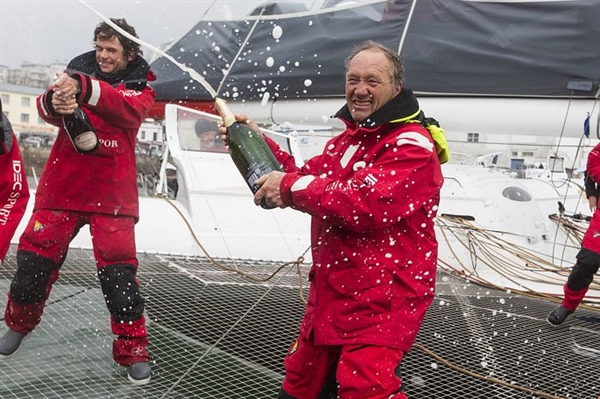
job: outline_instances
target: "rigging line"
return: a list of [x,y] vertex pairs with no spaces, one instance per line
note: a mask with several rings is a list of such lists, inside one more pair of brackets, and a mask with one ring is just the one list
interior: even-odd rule
[[[581,246],[582,240],[585,233],[585,229],[581,230],[576,229],[574,226],[568,225],[568,222],[564,215],[559,215],[554,219],[552,219],[552,215],[549,216],[551,220],[555,221],[557,227],[555,233],[556,238],[561,227],[564,232],[565,239],[562,245],[562,254],[560,258],[561,264],[565,261],[564,257],[567,249],[568,240]],[[552,259],[554,259],[555,250],[557,243],[555,238],[553,243]],[[572,263],[572,260],[568,261]]]
[[[468,230],[474,230],[479,232],[484,231],[490,233],[496,233],[511,236],[526,238],[529,236],[521,233],[517,233],[509,231],[500,230],[494,229],[481,229],[478,227],[464,223],[462,223],[458,226],[455,226],[454,229],[470,231]],[[445,218],[451,220],[462,220],[461,216],[442,215],[435,218]],[[511,246],[515,244],[510,243]],[[451,227],[446,226],[449,228]]]
[[276,283],[270,286],[262,296],[245,312],[224,332],[222,336],[217,339],[215,343],[208,348],[178,379],[167,390],[161,397],[161,399],[166,397],[183,380],[197,365],[217,347],[220,343],[246,316],[251,313],[266,296],[270,294],[273,289],[281,282],[284,277],[288,274],[289,270],[285,273],[284,273]]
[[408,29],[413,15],[414,10],[416,6],[417,0],[413,0],[407,19],[398,47],[398,55],[401,55],[404,43],[405,40],[408,33]]
[[[573,99],[575,90],[572,88],[571,92],[563,121],[563,125],[560,133],[559,140],[556,146],[555,156],[558,158],[558,152],[562,145],[561,143],[564,136],[564,133],[571,106]],[[577,146],[577,151],[575,156],[574,163],[581,147],[584,135],[582,135],[579,143]],[[598,96],[592,105],[592,109],[589,114],[592,115],[595,109],[598,102]],[[600,138],[600,127],[597,125],[598,138]],[[600,125],[600,113],[599,115],[599,125]],[[600,96],[600,89],[599,94]]]
[[[483,264],[500,275],[505,277],[516,283],[514,277],[524,280],[529,280],[538,281],[540,277],[548,283],[562,286],[563,279],[548,279],[544,272],[551,272],[555,274],[559,274],[565,272],[565,268],[557,268],[555,264],[550,264],[536,256],[532,258],[530,252],[526,251],[518,246],[512,245],[517,251],[509,250],[509,244],[486,232],[480,230],[479,234],[487,234],[487,240],[492,240],[487,243],[479,239],[474,234],[478,230],[470,230],[468,236],[469,248],[473,247],[472,243],[474,239],[481,251],[480,257]],[[440,266],[455,272],[474,282],[484,286],[489,286],[499,289],[507,289],[496,284],[492,284],[480,277],[475,278],[477,271],[466,267],[454,252],[454,257],[462,267],[462,271],[451,265],[442,259],[439,259]],[[526,261],[525,265],[521,267],[521,262],[517,263],[512,262],[502,254],[506,252],[515,257]],[[442,229],[442,234],[448,243],[449,242],[445,230],[454,231],[446,224],[444,227],[440,226],[442,220],[437,220],[437,227]],[[527,289],[510,288],[515,292],[526,292],[531,293],[531,289]],[[492,267],[498,261],[502,261],[504,266],[501,268]],[[494,246],[500,250],[505,252],[493,252],[489,250]],[[531,273],[536,273],[536,269],[543,273],[534,278]],[[467,248],[464,242],[454,233],[460,244]],[[548,267],[541,266],[546,263]],[[471,248],[470,254],[474,252]]]
[[[302,301],[306,303],[303,296],[302,286],[303,288],[302,279],[302,275],[299,267],[304,263],[306,253],[310,250],[311,246],[309,245],[299,257],[295,260],[285,262],[278,266],[277,269],[265,278],[258,278],[249,273],[244,272],[236,268],[232,268],[212,257],[208,251],[203,245],[197,236],[193,228],[187,219],[179,209],[174,204],[169,198],[162,196],[160,197],[164,199],[172,206],[181,217],[196,242],[209,261],[211,263],[225,271],[236,273],[242,277],[255,282],[263,283],[269,281],[285,267],[289,265],[296,265],[298,272],[298,276],[300,291],[299,295]],[[230,258],[234,265],[237,265],[235,259]]]
[[532,253],[532,250],[528,249],[526,250],[521,246],[517,244],[507,241],[491,234],[496,233],[500,233],[506,235],[510,235],[524,237],[528,237],[525,235],[513,234],[495,230],[487,229],[480,229],[473,226],[471,228],[479,232],[480,234],[485,235],[489,238],[489,237],[493,237],[493,240],[500,246],[504,246],[504,245],[513,247],[517,248],[521,251],[524,251],[528,253]]
[[[208,194],[203,194],[203,196],[206,201],[208,211],[210,212],[218,227],[218,233],[234,266],[237,266],[237,260],[233,257],[233,253],[224,234],[224,230],[221,225],[219,225],[217,216],[208,198]],[[169,203],[178,213],[192,235],[195,241],[211,263],[217,264],[218,262],[211,256],[206,248],[202,244],[195,232],[193,227],[190,222],[168,197],[165,197]],[[179,155],[182,161],[188,161],[189,164],[192,158],[189,151],[181,151],[180,155]],[[202,188],[203,180],[198,176],[195,168],[186,168],[191,170],[191,175],[199,184]],[[232,270],[223,266],[218,266],[230,271]],[[189,201],[191,208],[193,205],[193,201]]]
[[[229,68],[225,71],[220,83],[217,89],[214,97],[217,97],[218,93],[220,93],[223,86],[225,82],[227,77],[239,58],[245,47],[249,43],[249,39],[252,35],[258,23],[262,21],[262,17],[267,7],[271,2],[271,0],[268,0],[262,7],[260,13],[253,23],[252,27],[248,33],[245,38],[233,59]],[[280,234],[283,236],[283,232],[280,225],[274,215],[273,213],[272,215]],[[287,246],[291,254],[291,249],[287,240],[284,240]]]
[[[471,282],[483,287],[505,291],[507,287],[489,281],[482,277],[474,276],[473,273],[464,269],[460,270],[446,262],[442,260],[439,260],[441,266],[451,274],[462,277]],[[561,302],[562,300],[559,294],[546,293],[530,289],[520,289],[512,286],[509,291],[520,295],[534,298],[551,300],[553,302]],[[580,307],[584,305],[586,309],[597,310],[598,308],[592,305],[582,303]]]
[[[575,163],[581,149],[583,141],[585,136],[585,131],[581,136],[577,147],[572,166],[572,170],[575,170]],[[568,192],[571,187],[572,175],[561,185],[568,184],[563,197],[563,202],[566,203]],[[556,237],[558,234],[558,228],[555,232],[555,238],[552,253],[553,260],[556,246]],[[593,114],[595,107],[599,100],[595,100],[590,115]],[[554,186],[554,173],[551,169],[551,181]],[[562,131],[561,136],[558,143],[557,148],[557,154],[560,147],[560,139],[562,139]],[[569,101],[569,108],[574,92],[572,89],[571,93],[571,97]],[[567,112],[563,126],[563,133],[564,131],[564,124],[566,124],[566,120],[568,113],[568,107]],[[582,199],[580,195],[577,206],[578,207]],[[568,233],[564,240],[566,241],[568,238]],[[563,257],[565,249],[567,248],[563,247]],[[600,122],[600,113],[599,115],[599,124]],[[597,130],[600,128],[597,126]],[[600,88],[599,91],[600,94]]]
[[[199,21],[205,20],[204,19],[208,13],[213,7],[216,4],[217,0],[213,0],[211,4],[205,9],[204,13],[200,16]],[[173,46],[179,41],[177,40],[170,40],[172,41],[165,46],[165,51],[170,51]],[[153,60],[148,60],[148,64],[149,63],[153,62]]]
[[211,4],[206,8],[204,12],[200,18],[202,21],[207,14],[212,8],[215,4],[216,4],[217,0],[213,0]]
[[558,156],[558,150],[560,149],[562,138],[563,138],[566,125],[570,109],[574,94],[574,90],[571,90],[571,92],[567,106],[565,114],[563,121],[563,124],[560,133],[558,142],[556,148],[555,156],[559,157]]
[[[554,263],[551,263],[543,259],[539,256],[535,256],[531,250],[523,248],[517,244],[513,244],[490,234],[486,231],[481,231],[480,233],[485,239],[490,241],[487,245],[493,245],[516,256],[521,259],[542,263],[556,267]],[[486,245],[482,240],[479,240],[479,244],[483,249]]]
[[[554,180],[554,176],[555,172],[553,167],[550,170],[550,181],[553,187],[558,188],[564,187],[566,185],[566,189],[562,200],[566,203],[567,198],[569,190],[571,187],[572,178],[573,174],[572,173],[568,175],[566,180],[563,180],[560,184]],[[571,169],[575,170],[576,161],[582,148],[582,144],[585,136],[585,134],[582,134],[579,141],[578,145],[576,147],[576,151],[574,156],[572,165]],[[558,156],[555,158],[560,159]],[[558,152],[558,146],[557,149]]]
[[[457,267],[442,259],[438,259],[438,266],[452,274],[457,275],[480,286],[485,287],[502,290],[506,290],[508,287],[493,283],[479,275],[476,270],[466,267],[462,262],[460,257],[454,251],[454,246],[448,245],[455,261],[460,265]],[[548,283],[562,286],[564,280],[568,273],[566,268],[558,267],[543,260],[536,256],[532,257],[530,253],[517,246],[515,247],[520,251],[513,251],[513,255],[526,261],[524,267],[534,266],[542,272],[546,271],[559,275],[562,273],[564,277],[559,282],[558,279],[548,280]],[[486,243],[477,239],[476,232],[482,234],[485,232],[475,229],[469,230],[468,241],[476,240],[478,246],[481,250],[481,254],[487,257],[480,260],[486,265],[493,265],[493,262],[498,259],[493,253],[485,248],[489,245],[494,245],[493,241],[498,241],[498,238],[488,234],[488,239],[492,239],[492,242]],[[524,296],[549,300],[553,302],[560,302],[561,300],[558,294],[541,292],[524,287],[522,289],[515,287],[511,287],[510,291]],[[447,243],[450,243],[446,231],[451,232],[466,249],[467,247],[461,239],[457,236],[456,231],[463,231],[451,228],[442,218],[436,218],[436,224]],[[505,265],[511,267],[516,270],[524,270],[520,263],[511,265],[506,261],[504,261]],[[598,310],[597,305],[583,303],[580,305],[590,310]],[[511,252],[504,245],[496,242],[501,250]],[[523,279],[531,280],[532,279],[523,274],[521,274]],[[503,276],[502,269],[496,269],[496,272]],[[512,276],[519,276],[519,273],[512,272]],[[520,256],[518,252],[524,252]],[[547,267],[542,266],[545,263]]]
[[216,91],[217,96],[221,91],[222,87],[226,79],[245,47],[248,43],[249,39],[253,33],[258,23],[262,21],[261,19],[267,7],[271,2],[271,0],[268,0],[262,7],[260,13],[254,22],[250,30],[241,45],[233,59],[228,69],[224,73],[220,83]]
[[[168,196],[164,196],[172,207],[177,211],[191,233],[195,241],[206,256],[210,262],[228,271],[233,271],[233,270],[222,265],[217,265],[217,263],[204,247],[196,235],[193,227],[188,220],[182,213],[168,198]],[[203,194],[204,199],[206,200],[207,208],[218,226],[218,233],[233,264],[237,267],[237,261],[232,254],[233,253],[224,235],[224,231],[218,223],[218,219],[210,202],[207,194]],[[179,153],[179,159],[183,162],[191,163],[192,157],[188,147],[186,145],[185,148],[182,147]],[[196,168],[185,168],[191,170],[191,175],[200,185],[202,188],[203,181],[197,174]],[[166,184],[166,163],[169,159],[163,158],[163,167],[160,171],[165,173],[165,186]],[[166,134],[166,124],[165,126],[165,136],[167,139],[167,152],[169,152],[169,148],[171,141],[170,136]],[[176,118],[175,127],[177,131],[177,137],[181,137],[179,133],[179,120]],[[193,205],[190,200],[190,206],[194,206]]]

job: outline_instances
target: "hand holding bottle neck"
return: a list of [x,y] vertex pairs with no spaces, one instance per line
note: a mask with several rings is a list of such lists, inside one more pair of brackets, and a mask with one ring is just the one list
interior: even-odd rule
[[223,99],[217,97],[215,100],[215,107],[222,118],[224,127],[228,128],[235,123],[241,123],[246,125],[252,130],[256,132],[262,136],[263,134],[259,126],[249,117],[243,114],[235,115]]

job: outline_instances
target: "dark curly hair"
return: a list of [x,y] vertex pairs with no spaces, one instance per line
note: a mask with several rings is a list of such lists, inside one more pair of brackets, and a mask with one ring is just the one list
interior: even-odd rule
[[[94,29],[94,42],[99,38],[109,40],[116,36],[124,48],[124,54],[129,55],[142,55],[143,53],[139,44],[128,38],[119,32],[106,22],[102,22]],[[138,38],[134,27],[128,24],[126,20],[122,18],[110,18],[110,20],[119,27],[134,37]]]

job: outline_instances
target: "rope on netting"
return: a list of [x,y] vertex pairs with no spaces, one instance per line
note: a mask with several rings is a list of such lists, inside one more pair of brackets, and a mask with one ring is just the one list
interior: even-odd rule
[[[452,245],[447,245],[459,266],[452,266],[449,262],[439,259],[438,263],[447,271],[461,276],[479,285],[493,289],[506,290],[506,287],[491,283],[477,274],[476,264],[478,260],[492,266],[498,262],[502,267],[492,267],[497,272],[505,274],[511,282],[532,278],[523,273],[524,267],[531,271],[552,272],[565,279],[569,270],[551,263],[528,250],[500,238],[495,233],[519,235],[512,233],[500,232],[481,229],[461,218],[454,217],[438,216],[436,222],[445,241],[450,242],[450,235],[458,238],[458,242],[465,246],[471,255],[472,269],[464,264]],[[298,276],[299,294],[302,304],[308,303],[304,297],[303,276],[301,269],[306,253],[310,250],[310,246],[295,260],[282,263],[275,271],[265,278],[259,278],[239,270],[232,268],[212,257],[203,245],[190,224],[182,213],[168,198],[164,197],[176,210],[185,222],[190,232],[201,249],[211,263],[225,271],[232,272],[252,281],[262,283],[269,281],[288,266],[294,265]],[[419,343],[415,343],[414,347],[435,359],[442,364],[462,374],[485,381],[548,399],[567,399],[505,381],[498,378],[483,375],[455,364]],[[289,272],[291,268],[274,284],[268,290],[179,378],[165,394],[170,392],[252,311]],[[559,226],[574,234],[574,243],[579,243],[586,229],[572,222],[566,222],[564,218],[552,218]],[[557,302],[561,301],[557,295],[537,292],[530,289],[511,289],[511,291],[524,296],[544,299]],[[597,307],[581,303],[580,307],[597,310]],[[469,243],[465,244],[460,238],[466,236]],[[543,279],[550,283],[558,283],[558,280]],[[511,260],[511,257],[524,262],[520,264]]]
[[[532,297],[547,299],[556,302],[560,301],[558,294],[540,292],[524,286],[523,282],[532,281],[556,285],[562,287],[571,269],[548,261],[530,250],[500,238],[495,232],[478,228],[473,224],[459,217],[438,216],[436,223],[441,232],[441,236],[454,259],[452,263],[448,260],[438,259],[438,263],[443,269],[460,276],[476,284],[491,288],[502,290],[509,289],[513,292]],[[565,229],[574,248],[580,246],[582,237],[586,229],[582,226],[567,220],[563,217],[557,217],[551,214],[550,219],[556,222],[561,229]],[[484,264],[491,270],[513,283],[515,287],[509,287],[491,282],[480,274],[477,268]],[[471,254],[471,265],[464,264],[461,257],[457,253],[461,246]],[[589,286],[593,289],[600,288],[600,283],[597,279]],[[585,300],[588,302],[600,299],[589,295]],[[583,308],[598,309],[590,304],[581,304]],[[499,232],[505,235],[519,235],[512,233]],[[457,239],[452,242],[451,238]]]
[[414,343],[413,347],[423,352],[449,368],[460,373],[477,379],[513,389],[540,397],[550,399],[568,399],[566,398],[557,396],[516,384],[510,383],[495,377],[488,376],[477,373],[457,365],[445,359],[433,351],[418,343]]
[[[262,300],[270,294],[270,293],[287,274],[285,272],[280,278],[278,282],[270,286],[251,307],[246,310],[221,336],[217,339],[215,343],[208,348],[175,382],[171,386],[160,398],[164,398],[176,388],[192,370],[206,358],[231,331],[249,314],[255,309]],[[281,271],[281,268],[277,269]]]

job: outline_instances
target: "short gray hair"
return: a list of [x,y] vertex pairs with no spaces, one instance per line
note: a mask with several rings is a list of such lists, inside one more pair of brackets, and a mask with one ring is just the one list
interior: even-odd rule
[[404,67],[400,56],[394,51],[377,42],[370,40],[368,40],[354,47],[350,55],[346,58],[345,65],[346,72],[348,71],[350,62],[359,53],[366,50],[375,50],[383,53],[389,61],[392,68],[390,77],[395,85],[399,84],[403,85],[404,81]]

